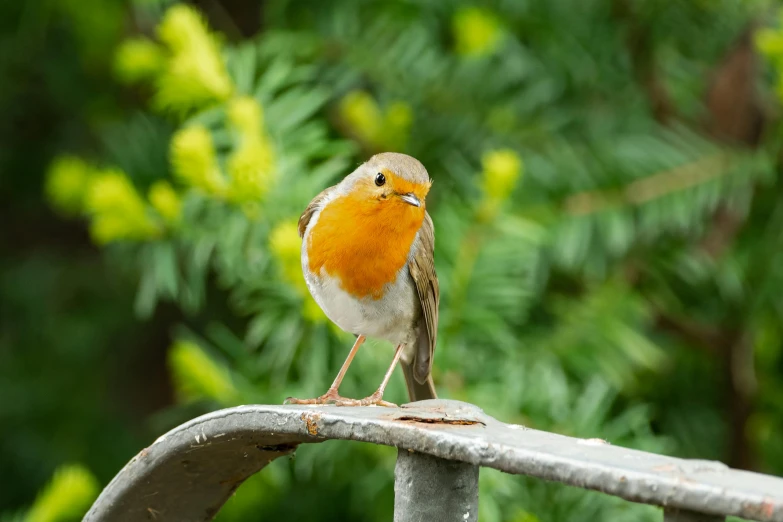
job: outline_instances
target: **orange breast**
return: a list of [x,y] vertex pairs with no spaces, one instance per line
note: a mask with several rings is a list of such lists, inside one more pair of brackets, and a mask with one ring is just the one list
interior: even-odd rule
[[372,297],[377,300],[382,297],[384,286],[394,280],[398,271],[406,264],[412,243],[424,219],[425,209],[414,207],[395,197],[384,200],[369,199],[357,194],[340,197],[332,201],[324,208],[310,233],[307,248],[310,271],[318,275],[322,269],[328,274],[339,279],[342,289],[356,297]]

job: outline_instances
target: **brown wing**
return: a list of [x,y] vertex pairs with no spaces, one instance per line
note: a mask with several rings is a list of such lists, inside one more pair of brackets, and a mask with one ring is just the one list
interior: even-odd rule
[[301,215],[298,222],[298,229],[300,237],[303,237],[307,227],[314,213],[319,210],[323,202],[335,187],[333,186],[325,189],[312,200]]
[[439,287],[434,264],[434,226],[429,214],[425,214],[425,219],[417,237],[417,246],[414,257],[409,263],[409,271],[415,283],[422,310],[422,320],[424,324],[419,323],[419,335],[415,346],[414,377],[420,383],[424,383],[431,371],[437,334],[439,297]]

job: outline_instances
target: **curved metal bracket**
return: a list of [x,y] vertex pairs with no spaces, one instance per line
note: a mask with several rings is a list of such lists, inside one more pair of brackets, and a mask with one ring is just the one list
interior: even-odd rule
[[[452,476],[454,487],[478,488],[471,478],[479,465],[515,474],[522,474],[613,494],[628,500],[664,506],[671,512],[678,510],[714,515],[734,515],[754,520],[783,522],[783,479],[731,469],[718,462],[685,460],[613,446],[601,440],[572,438],[499,422],[472,405],[455,401],[436,400],[413,403],[400,408],[312,406],[243,406],[209,413],[173,429],[132,459],[104,490],[83,520],[121,522],[156,520],[197,521],[210,520],[241,483],[276,458],[292,453],[298,445],[334,439],[353,440],[398,447],[401,453],[421,453],[438,459],[398,459],[395,508],[402,507],[400,474],[407,478],[425,472],[421,466],[437,466],[439,459],[464,463],[470,466],[442,467]],[[462,513],[461,520],[476,520],[473,501],[451,506]],[[429,521],[453,520],[447,511]],[[395,515],[395,520],[418,520],[410,518]]]

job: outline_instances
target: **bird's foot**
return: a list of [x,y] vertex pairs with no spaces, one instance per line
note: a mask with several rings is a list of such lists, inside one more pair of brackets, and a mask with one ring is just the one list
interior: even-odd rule
[[292,397],[288,397],[284,402],[284,404],[303,405],[341,405],[340,403],[346,401],[350,401],[353,399],[348,399],[340,396],[336,389],[329,389],[326,393],[319,397],[310,399],[300,399]]
[[290,397],[285,400],[283,404],[305,405],[324,405],[347,406],[379,406],[397,408],[397,404],[382,400],[382,394],[377,392],[363,399],[352,399],[343,397],[338,394],[336,390],[330,390],[319,398],[307,399],[299,399]]
[[369,396],[365,398],[358,400],[356,405],[363,406],[380,406],[387,407],[395,408],[399,407],[395,404],[387,401],[382,400],[382,394],[377,391]]

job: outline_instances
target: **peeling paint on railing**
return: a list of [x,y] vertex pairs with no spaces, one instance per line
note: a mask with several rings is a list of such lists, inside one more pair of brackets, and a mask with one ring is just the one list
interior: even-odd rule
[[[500,422],[469,403],[437,400],[418,402],[394,409],[376,407],[292,406],[244,406],[218,411],[192,420],[162,436],[130,461],[101,494],[84,520],[114,522],[158,520],[194,521],[210,520],[239,485],[276,458],[293,452],[299,444],[341,439],[386,445],[399,448],[396,492],[402,476],[411,481],[411,473],[441,478],[436,483],[447,489],[449,484],[473,484],[474,467],[487,467],[599,491],[633,501],[663,506],[665,521],[713,521],[731,515],[753,520],[783,522],[783,478],[730,469],[718,462],[679,459],[614,446],[601,439],[577,439]],[[430,522],[453,520],[467,512],[473,521],[477,506],[455,501],[445,493],[433,509],[440,517],[428,516]],[[395,500],[395,520],[408,521],[412,512],[423,512],[414,495]],[[409,451],[435,458],[408,459]],[[467,465],[443,465],[444,460]]]

